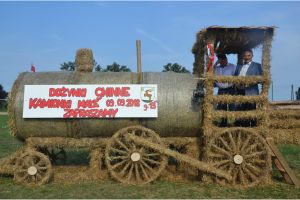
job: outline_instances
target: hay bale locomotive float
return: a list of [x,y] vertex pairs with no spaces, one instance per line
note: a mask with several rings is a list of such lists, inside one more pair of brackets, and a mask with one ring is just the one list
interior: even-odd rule
[[[262,182],[270,176],[271,166],[271,156],[265,139],[268,134],[268,92],[270,81],[270,50],[274,27],[240,27],[236,28],[220,27],[209,27],[197,33],[197,40],[193,48],[195,59],[193,74],[157,73],[91,72],[92,60],[91,51],[85,49],[77,52],[77,72],[57,72],[21,73],[13,85],[9,100],[9,126],[13,135],[25,142],[24,148],[7,158],[1,160],[0,173],[13,174],[16,182],[29,185],[37,185],[47,183],[53,175],[52,164],[44,148],[88,148],[91,152],[91,168],[96,170],[100,168],[102,157],[105,162],[105,167],[114,179],[123,183],[134,184],[145,184],[153,181],[161,175],[168,163],[168,157],[174,158],[179,162],[198,170],[201,175],[209,177],[216,182],[231,185],[247,187],[253,186]],[[262,44],[262,59],[263,75],[250,77],[226,77],[214,76],[211,68],[213,52],[219,52],[230,54],[236,54],[240,63],[242,50],[254,48]],[[253,84],[261,83],[262,87],[261,93],[256,96],[236,96],[226,95],[216,96],[212,93],[215,81],[226,83],[231,83],[243,87]],[[117,118],[116,109],[111,105],[115,103],[123,108],[127,103],[134,107],[142,107],[142,112],[148,109],[153,112],[150,116]],[[63,97],[70,96],[79,101],[80,97],[84,97],[87,91],[82,88],[94,91],[93,98],[89,102],[85,101],[81,108],[97,108],[98,111],[87,111],[87,109],[72,110],[66,101],[62,102]],[[215,110],[214,106],[219,103],[232,103],[239,104],[248,102],[257,104],[256,110],[246,111],[223,111]],[[231,124],[226,127],[218,127],[218,120],[225,117],[232,120],[243,119],[256,119],[258,124],[254,127],[242,127]],[[137,92],[142,90],[141,86],[145,88],[151,86],[155,93],[151,93],[155,98],[143,101],[149,93],[143,93],[144,97],[136,98],[131,103],[126,102],[129,88],[137,87]],[[187,150],[192,143],[198,146],[192,156],[172,150],[170,146],[186,145]],[[112,94],[123,99],[105,103],[112,108],[99,110],[98,103]],[[43,88],[49,96],[58,98],[57,102],[37,99],[42,95]],[[65,116],[58,118],[52,116],[57,110]],[[43,106],[53,110],[41,111]],[[113,88],[109,91],[107,85]]]

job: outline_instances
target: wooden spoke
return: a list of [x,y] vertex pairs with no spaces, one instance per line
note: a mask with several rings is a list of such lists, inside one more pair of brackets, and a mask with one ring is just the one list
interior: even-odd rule
[[152,159],[144,157],[143,160],[147,161],[152,164],[156,164],[158,165],[161,163],[158,161],[156,161]]
[[237,141],[236,145],[238,150],[240,150],[241,146],[241,132],[238,132],[237,135]]
[[241,166],[238,167],[238,168],[240,180],[241,182],[241,184],[245,184],[245,180],[244,173],[242,170]]
[[128,155],[128,152],[118,149],[115,148],[111,148],[111,151],[119,153],[124,155]]
[[129,183],[132,175],[132,174],[134,166],[132,163],[129,171],[127,179]]
[[115,140],[115,141],[128,152],[130,151],[127,146],[118,139]]
[[260,168],[258,168],[250,164],[246,164],[245,168],[246,167],[247,168],[256,175],[258,176],[262,173],[261,172]]
[[[132,184],[145,184],[150,182],[156,179],[160,174],[165,167],[167,163],[167,157],[154,150],[150,148],[137,143],[129,137],[127,137],[131,134],[144,139],[155,144],[162,144],[162,142],[157,134],[151,130],[140,126],[131,126],[133,127],[124,128],[115,133],[108,143],[106,147],[105,154],[105,160],[108,170],[113,178],[123,183]],[[115,164],[114,161],[119,163]]]
[[230,157],[231,156],[229,152],[228,152],[224,149],[221,148],[214,144],[212,145],[211,145],[217,152],[227,156]]
[[126,171],[132,164],[132,163],[128,161],[124,167],[120,172],[121,175],[124,175]]
[[255,181],[257,178],[257,176],[249,170],[247,169],[249,168],[245,167],[243,169],[246,175],[247,175],[252,179],[250,180]]
[[46,166],[35,166],[40,170],[47,170],[49,168]]
[[141,163],[138,163],[140,167],[142,172],[143,172],[145,179],[149,180],[149,177],[144,167]]
[[237,184],[237,175],[238,175],[237,171],[233,171],[233,176],[232,174],[233,179],[232,177],[232,182],[233,184]]
[[243,144],[241,148],[241,152],[245,151],[244,150],[248,145],[250,141],[251,137],[252,136],[247,135],[247,139],[243,142]]
[[142,160],[141,163],[150,171],[152,172],[150,173],[154,173],[154,169],[153,171],[152,167],[150,167],[147,163]]
[[[237,129],[232,131],[225,131],[216,136],[217,137],[212,138],[207,148],[207,155],[208,163],[213,163],[213,165],[219,169],[232,175],[232,182],[225,181],[226,184],[241,185],[245,187],[251,187],[256,185],[262,181],[265,177],[269,175],[269,171],[271,170],[270,161],[271,157],[266,143],[264,138],[257,134],[247,130],[241,129]],[[222,178],[217,178],[219,183],[223,183]],[[232,149],[231,151],[228,149]]]
[[135,172],[136,176],[137,182],[141,182],[141,179],[138,167],[138,164],[136,163],[134,163]]
[[213,166],[218,167],[219,167],[230,162],[230,160],[224,160],[217,162],[213,164]]
[[245,155],[245,158],[248,159],[258,157],[266,153],[264,152],[266,151],[259,151],[261,152],[257,152]]
[[245,148],[245,152],[248,153],[252,152],[252,153],[257,150],[258,145],[259,146],[256,142],[255,144],[249,145],[248,148]]
[[127,156],[111,156],[110,158],[111,162],[113,160],[117,160],[122,159],[123,160],[129,157]]
[[154,157],[159,156],[161,155],[158,153],[144,153],[143,156],[149,157],[153,157],[156,156]]
[[114,165],[112,165],[112,169],[115,169],[121,166],[127,162],[127,160],[124,160]]
[[228,151],[232,151],[232,148],[228,146],[228,144],[221,136],[219,139]]
[[233,138],[232,133],[228,132],[230,133],[228,133],[230,142],[234,151],[236,152],[237,150],[236,144]]
[[43,177],[39,174],[36,174],[37,180],[41,180],[42,178]]
[[[20,158],[17,159],[16,164],[14,176],[14,180],[18,183],[26,185],[41,185],[47,183],[51,178],[53,174],[52,169],[51,163],[48,157],[45,155],[39,152],[31,150],[22,154],[21,154]],[[31,174],[27,171],[31,168],[36,169],[36,171]]]

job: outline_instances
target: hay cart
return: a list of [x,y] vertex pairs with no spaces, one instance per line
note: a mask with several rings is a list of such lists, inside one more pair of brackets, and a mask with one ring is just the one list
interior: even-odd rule
[[[241,27],[237,28],[217,27],[209,27],[197,33],[197,40],[193,48],[195,56],[194,75],[170,73],[107,73],[95,72],[91,73],[92,55],[91,51],[85,49],[77,52],[76,62],[79,70],[74,72],[55,72],[21,73],[15,82],[11,91],[9,101],[9,126],[13,135],[25,142],[24,148],[10,156],[0,161],[0,173],[13,174],[16,182],[27,185],[39,185],[49,182],[53,174],[50,152],[49,148],[88,148],[91,153],[90,166],[92,170],[98,170],[104,165],[100,161],[105,160],[105,167],[113,178],[120,182],[130,184],[145,184],[153,181],[161,175],[168,163],[168,157],[174,158],[179,162],[198,169],[202,176],[206,176],[216,182],[230,185],[248,187],[256,185],[262,182],[270,176],[271,166],[271,157],[265,138],[268,131],[268,90],[270,82],[270,51],[274,27]],[[158,84],[158,118],[152,119],[47,119],[26,119],[22,118],[24,94],[24,85],[95,84],[141,84]],[[245,49],[254,48],[262,44],[262,59],[263,75],[250,77],[215,77],[211,68],[212,62],[211,57],[214,52],[220,52],[228,54],[237,54],[238,62],[241,63],[241,52]],[[214,81],[234,84],[243,87],[258,83],[262,84],[262,92],[257,96],[213,96]],[[218,111],[213,108],[218,103],[230,103],[239,104],[248,102],[256,103],[258,109],[250,111]],[[231,120],[244,119],[257,119],[257,127],[235,127],[232,123],[226,127],[219,127],[216,122],[221,118],[227,118]],[[197,150],[192,156],[172,150],[170,146],[186,145],[196,142]]]

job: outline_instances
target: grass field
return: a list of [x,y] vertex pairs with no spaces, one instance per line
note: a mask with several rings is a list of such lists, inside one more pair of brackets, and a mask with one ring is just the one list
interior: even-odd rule
[[[151,184],[144,186],[131,186],[120,184],[112,180],[98,181],[88,181],[76,182],[72,181],[68,183],[53,182],[43,186],[37,187],[28,187],[17,185],[13,182],[13,177],[9,176],[0,176],[0,199],[5,198],[9,199],[11,198],[15,199],[20,198],[24,199],[28,198],[32,199],[39,198],[37,199],[53,198],[57,199],[62,198],[126,198],[200,198],[300,198],[300,190],[291,185],[284,183],[278,172],[274,169],[273,176],[273,183],[269,185],[246,189],[241,190],[213,184],[205,184],[197,181],[189,182],[170,182],[158,180]],[[7,125],[7,116],[0,116],[0,159],[16,151],[23,144],[10,136]],[[280,145],[279,147],[292,168],[300,179],[300,147],[291,145]],[[67,153],[73,154],[73,160],[67,161],[75,164],[87,163],[86,155],[88,154],[84,151],[74,152],[71,151]]]

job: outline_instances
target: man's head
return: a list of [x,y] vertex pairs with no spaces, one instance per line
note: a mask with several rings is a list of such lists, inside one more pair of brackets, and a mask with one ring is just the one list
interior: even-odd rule
[[253,55],[253,51],[251,50],[245,50],[243,53],[243,59],[244,63],[248,63],[252,61]]
[[219,62],[222,67],[223,67],[227,66],[228,62],[226,54],[218,54],[217,57]]

